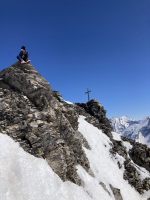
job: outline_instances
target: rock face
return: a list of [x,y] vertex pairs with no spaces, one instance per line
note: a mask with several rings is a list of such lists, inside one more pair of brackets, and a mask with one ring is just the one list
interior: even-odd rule
[[113,154],[119,153],[118,154],[126,159],[127,159],[127,152],[125,146],[123,146],[122,141],[111,140],[113,141],[112,149],[109,151]]
[[[125,159],[124,166],[125,170],[124,177],[132,186],[134,186],[139,193],[143,193],[144,190],[150,190],[150,180],[147,178],[141,181],[137,169],[133,166],[133,162],[142,167],[150,171],[150,159],[149,148],[129,140],[132,145],[132,149],[128,152],[122,141],[117,141],[113,139],[111,123],[106,116],[106,112],[103,106],[97,100],[92,100],[86,103],[69,104],[64,101],[58,91],[52,91],[52,90],[49,84],[36,70],[31,64],[15,64],[10,67],[0,72],[0,132],[8,135],[20,144],[24,150],[37,157],[40,157],[46,159],[51,168],[58,174],[63,181],[69,180],[79,185],[82,183],[77,173],[76,167],[79,163],[86,171],[92,175],[89,162],[84,151],[84,147],[90,150],[90,147],[86,140],[78,130],[78,119],[79,115],[84,115],[87,121],[103,131],[109,138],[111,142],[112,148],[109,152],[113,155],[118,154]],[[110,186],[116,200],[122,200],[120,189]],[[104,183],[101,182],[102,187],[110,194]],[[118,164],[120,169],[122,166]]]
[[79,134],[77,130],[78,126],[78,115],[71,106],[68,106],[58,101],[51,89],[48,82],[37,72],[33,66],[25,64],[22,65],[16,64],[0,72],[0,132],[11,136],[14,140],[19,142],[22,147],[28,152],[36,156],[45,158],[54,171],[64,180],[70,180],[75,183],[80,184],[80,180],[76,172],[75,165],[80,164],[88,171],[90,168],[89,163],[82,148],[82,140],[79,140]]
[[85,103],[76,103],[76,105],[78,105],[77,109],[79,114],[82,115],[86,116],[86,120],[90,123],[97,127],[97,128],[102,129],[105,134],[111,138],[112,138],[112,133],[111,135],[112,128],[111,123],[106,116],[106,112],[104,108],[98,101],[94,100],[90,100],[89,102]]
[[141,180],[140,174],[137,170],[133,164],[130,159],[127,159],[124,163],[125,170],[124,174],[124,178],[126,181],[127,179],[129,183],[141,194],[143,194],[145,190],[148,191],[150,190],[150,178],[146,178],[143,180]]
[[133,161],[138,165],[145,168],[146,169],[150,172],[150,149],[145,145],[138,143],[134,143],[134,148],[132,148],[129,152],[129,154]]

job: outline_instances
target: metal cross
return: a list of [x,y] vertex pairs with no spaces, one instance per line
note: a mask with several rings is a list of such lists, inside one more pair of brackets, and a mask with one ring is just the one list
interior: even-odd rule
[[90,99],[90,95],[91,91],[87,88],[87,91],[84,93],[88,95],[88,102]]

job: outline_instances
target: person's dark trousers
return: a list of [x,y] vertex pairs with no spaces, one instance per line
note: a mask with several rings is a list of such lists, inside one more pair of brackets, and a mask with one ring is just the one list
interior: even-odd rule
[[17,56],[17,58],[21,63],[21,57],[19,56]]

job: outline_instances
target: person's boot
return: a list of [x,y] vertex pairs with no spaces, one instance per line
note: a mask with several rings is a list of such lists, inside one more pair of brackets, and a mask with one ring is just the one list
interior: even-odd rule
[[21,62],[21,64],[26,63],[23,59]]

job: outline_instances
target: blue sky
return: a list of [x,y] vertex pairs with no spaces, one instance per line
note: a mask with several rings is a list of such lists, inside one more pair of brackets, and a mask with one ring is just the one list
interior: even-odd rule
[[103,104],[107,111],[109,117],[126,115],[135,118],[142,118],[150,114],[150,11],[150,0],[127,0],[123,1],[117,0],[57,0],[53,1],[49,0],[38,1],[32,0],[21,1],[17,0],[6,0],[0,2],[0,54],[0,70],[12,64],[16,61],[16,56],[20,49],[20,45],[25,45],[28,49],[32,63],[51,84],[54,90],[59,90],[62,94],[64,98],[73,102],[86,102],[87,98],[84,93],[87,87],[92,89],[91,98],[96,98]]

